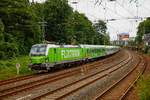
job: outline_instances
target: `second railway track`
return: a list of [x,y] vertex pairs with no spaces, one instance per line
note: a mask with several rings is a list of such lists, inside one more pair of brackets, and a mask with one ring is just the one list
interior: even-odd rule
[[34,99],[45,99],[52,100],[63,99],[81,89],[82,89],[87,86],[97,81],[98,80],[102,79],[102,78],[107,76],[108,74],[112,73],[117,70],[121,68],[122,67],[124,66],[122,65],[128,64],[131,60],[132,58],[129,54],[129,58],[124,61],[121,62],[117,64],[112,65],[110,68],[100,71],[97,72],[88,76],[88,77],[83,78],[70,84],[68,84],[53,91],[47,93],[36,98]]
[[[56,73],[49,75],[48,74],[46,78],[46,75],[39,76],[41,77],[45,77],[44,79],[40,79],[36,80],[34,78],[32,79],[22,80],[26,82],[23,82],[20,80],[16,82],[16,78],[14,83],[9,83],[8,81],[8,84],[2,85],[0,88],[0,98],[4,98],[2,99],[9,98],[11,96],[17,95],[19,93],[24,91],[28,91],[33,89],[37,87],[38,86],[51,82],[55,80],[58,80],[63,78],[64,77],[65,79],[65,75],[67,78],[67,73],[69,77],[71,74],[72,73],[77,74],[75,73],[80,73],[81,72],[81,68],[83,67],[78,67],[80,68],[74,68],[67,70],[58,72],[58,74]],[[121,58],[120,55],[122,55],[123,57],[124,53],[125,52],[119,52],[119,53],[109,58],[103,59],[105,60],[95,62],[88,64],[85,66],[88,68],[87,65],[88,65],[88,67],[89,65],[89,70],[97,66],[97,67],[106,63],[113,61],[115,61],[115,58]],[[127,59],[125,58],[123,59],[121,60],[123,61],[125,59]],[[28,82],[26,81],[30,80],[30,82]],[[90,66],[92,66],[94,67],[90,67]],[[64,75],[64,76],[61,75],[65,74]],[[77,71],[78,69],[78,72]],[[57,77],[58,76],[60,77]]]
[[[1,80],[0,82],[0,86],[13,83],[25,80],[31,79],[42,76],[47,76],[48,74],[49,73],[44,74],[43,72],[42,74],[38,74],[28,75],[17,77],[5,80]],[[112,61],[114,61],[112,60],[116,57],[119,57],[119,53],[120,54],[122,55],[120,51],[117,55],[111,56],[107,58],[97,62],[96,63],[106,63]],[[59,71],[58,73],[64,72],[64,69],[63,71]],[[96,62],[92,62],[91,64],[96,64],[94,63]]]
[[[64,70],[59,72],[55,74],[56,73],[52,74],[47,74],[41,75],[43,74],[38,75],[34,75],[21,77],[16,78],[7,80],[6,81],[2,81],[0,88],[0,98],[6,97],[12,95],[16,94],[17,93],[25,90],[32,89],[37,86],[39,86],[43,84],[45,84],[49,82],[51,82],[55,80],[58,80],[65,77],[75,74],[80,72],[81,68],[82,67],[76,67],[78,68],[73,68],[68,70]],[[122,54],[119,52],[118,54],[108,58],[101,61],[99,61],[88,64],[88,66],[95,66],[95,68],[97,63],[97,65],[99,64],[103,64],[108,63],[108,62],[113,60],[115,58],[120,56],[118,55]],[[40,78],[37,80],[33,79],[36,78],[38,78],[36,77]],[[41,78],[38,77],[45,77],[43,78],[39,79]],[[29,79],[30,81],[31,82],[27,82]],[[21,82],[23,81],[27,81],[25,82]]]
[[138,61],[137,62],[132,69],[121,78],[115,82],[107,88],[101,93],[94,98],[94,99],[99,100],[124,100],[124,99],[127,95],[131,88],[132,88],[139,78],[144,72],[146,68],[147,64],[146,60],[142,56],[138,57],[141,59]]
[[[136,57],[132,56],[134,55],[128,52],[129,51],[124,51],[124,53],[117,54],[109,58],[103,60],[83,65],[80,67],[68,69],[69,70],[71,70],[67,72],[63,71],[58,72],[59,74],[54,73],[53,72],[51,77],[49,76],[42,78],[38,80],[31,80],[31,82],[23,83],[22,84],[10,87],[0,88],[0,98],[8,100],[15,99],[19,100],[30,99],[62,99],[67,98],[72,95],[76,95],[80,90],[85,90],[83,89],[94,83],[101,80],[102,79],[107,76],[108,78],[109,74],[117,72],[119,70],[123,70],[124,67],[130,66],[132,62]],[[138,62],[138,60],[134,60],[137,62]],[[29,79],[31,78],[26,78]],[[16,82],[18,81],[13,81]]]

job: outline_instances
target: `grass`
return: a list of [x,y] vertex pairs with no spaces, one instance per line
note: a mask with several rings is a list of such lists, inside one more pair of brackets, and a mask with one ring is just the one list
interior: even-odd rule
[[150,75],[149,77],[145,79],[143,76],[138,82],[137,86],[138,94],[140,98],[140,100],[150,100]]
[[150,56],[150,50],[149,48],[146,54],[149,56]]
[[[138,80],[137,87],[138,93],[140,100],[150,100],[150,75],[146,78],[145,78],[142,76],[139,81]],[[148,56],[150,56],[150,48],[147,53]]]
[[[29,61],[29,57],[27,56],[21,56],[23,57],[19,57],[7,60],[0,60],[0,80],[3,80],[11,78],[20,76],[25,75],[32,74],[32,73],[31,69],[30,71],[28,67]],[[20,63],[21,67],[20,65],[20,71],[19,75],[17,75],[16,64],[16,63]]]

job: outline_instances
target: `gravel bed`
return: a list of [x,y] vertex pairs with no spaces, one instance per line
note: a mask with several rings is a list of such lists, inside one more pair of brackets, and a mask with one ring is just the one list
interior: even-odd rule
[[[26,92],[27,91],[22,92],[10,97],[10,95],[7,99],[6,97],[7,100],[10,99],[14,99],[21,98],[26,97],[24,98],[32,99],[32,97],[40,96],[38,95],[40,94],[44,94],[48,92],[56,89],[60,87],[70,83],[72,82],[80,79],[87,76],[88,75],[90,75],[90,73],[93,73],[99,70],[101,70],[105,68],[111,66],[109,65],[113,65],[108,63],[104,65],[106,66],[104,67],[100,66],[99,68],[95,70],[91,70],[83,74],[83,73],[78,74],[74,76],[68,77],[64,79],[54,82],[53,82],[49,84],[44,85],[37,87],[30,91]],[[113,62],[117,62],[116,63],[122,59],[120,59],[116,61]]]
[[[66,100],[66,99],[69,100],[92,100],[95,95],[97,95],[97,93],[99,93],[103,92],[103,90],[107,87],[108,87],[113,84],[116,80],[118,80],[123,77],[123,75],[129,72],[130,69],[131,71],[131,66],[125,65],[125,66],[115,72],[111,73],[106,77],[105,77],[102,79],[98,81],[97,81],[94,83],[81,90],[80,90],[77,92],[73,94],[68,96],[69,97],[63,98]],[[135,64],[134,62],[131,62],[130,65],[132,64],[136,65]]]
[[[78,69],[76,68],[71,68],[73,69],[69,69],[61,71],[55,72],[56,73],[53,72],[49,74],[46,74],[42,75],[42,73],[40,77],[37,73],[37,75],[38,77],[31,78],[24,80],[22,80],[11,83],[3,85],[0,86],[0,91],[15,87],[19,86],[33,82],[38,81],[49,78],[50,77],[55,76],[59,74],[72,71],[74,69]],[[123,51],[119,52],[118,54],[114,55],[114,56],[118,56],[120,53],[122,56],[123,52],[122,54]],[[103,63],[103,61],[106,63],[105,59],[104,59],[99,62]],[[111,57],[110,57],[106,59],[111,60],[113,56],[112,55]],[[88,63],[90,64],[95,63],[97,62],[91,62],[93,63]]]
[[128,75],[130,76],[128,76],[120,82],[117,84],[119,85],[117,85],[112,89],[104,95],[103,95],[102,99],[104,100],[108,100],[112,99],[115,100],[119,100],[119,99],[123,94],[125,91],[132,83],[139,75],[143,69],[143,65],[140,65],[143,63],[139,63],[141,64],[139,65],[138,66],[133,72],[130,72],[132,73]]
[[[125,100],[140,100],[138,93],[138,91],[135,85],[131,90],[131,92],[130,90],[128,94],[125,98]],[[150,62],[150,57],[146,55],[143,56],[146,57],[146,58],[148,62],[147,61],[148,64],[144,73],[143,74],[143,75],[146,79],[149,75],[150,73],[150,64],[149,60]]]

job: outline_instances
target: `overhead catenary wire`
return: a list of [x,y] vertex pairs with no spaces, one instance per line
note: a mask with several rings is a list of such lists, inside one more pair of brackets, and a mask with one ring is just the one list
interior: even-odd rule
[[115,2],[121,7],[132,16],[135,16],[133,13],[128,10],[117,1]]
[[145,18],[150,16],[150,9],[144,5],[147,0],[143,0],[143,1],[140,5],[139,3],[139,8],[141,8],[146,9],[141,11],[147,11],[147,15],[145,15]]
[[[88,6],[88,10],[86,10],[86,13],[94,19],[99,20],[103,20],[107,23],[111,22],[109,21],[125,20],[127,20],[131,25],[132,26],[128,28],[130,29],[125,28],[130,32],[134,32],[134,27],[136,27],[136,25],[135,24],[138,24],[140,21],[148,17],[149,16],[143,16],[142,16],[140,12],[143,11],[144,13],[147,12],[147,15],[148,15],[148,11],[150,11],[149,9],[148,9],[144,6],[143,5],[145,1],[145,0],[144,1],[138,0],[124,0],[118,1],[120,0],[115,0],[113,1],[114,6],[112,5],[113,6],[108,5],[113,3],[111,1],[111,3],[107,0],[103,1],[105,0],[97,0],[91,1],[93,0],[89,1],[92,2],[94,6],[95,7],[99,7],[95,9],[102,9],[98,11],[102,13],[100,13],[100,14],[95,11],[97,10],[91,10],[92,8],[93,7],[89,8],[89,2],[88,5],[86,5],[86,9]],[[120,30],[116,28],[112,28],[117,26],[112,26],[111,24],[111,26],[108,24],[109,28],[110,26],[113,30]],[[122,12],[117,12],[118,9],[122,8],[121,9],[123,10],[120,10],[127,13],[123,14]],[[126,7],[131,7],[130,9]],[[88,3],[85,3],[85,5],[86,4]],[[146,10],[141,10],[144,9]],[[134,25],[134,21],[135,23]]]
[[[102,3],[101,6],[104,8],[105,12],[104,10],[104,15],[106,23],[109,21],[106,17],[106,8],[108,8],[110,10],[106,5],[106,1],[105,4],[105,5],[104,7]],[[107,24],[109,27],[113,27],[111,26],[108,24]],[[117,13],[113,11],[114,13],[118,15]],[[125,17],[121,15],[120,15],[118,16]],[[114,27],[112,28],[116,30],[118,30],[114,28]],[[111,19],[110,19],[110,20],[114,21]],[[126,19],[128,18],[123,18]],[[112,10],[111,9],[111,11],[112,11]],[[115,20],[115,19],[114,18],[114,20]]]
[[110,8],[106,6],[106,8],[102,3],[101,6],[115,14],[123,18],[126,18],[124,16],[120,14],[115,12],[115,11]]
[[[126,17],[125,17],[122,15],[118,13],[117,14],[115,10],[114,12],[111,8],[104,6],[106,5],[101,4],[101,5],[106,12],[106,9],[119,16],[120,17],[122,17],[123,21],[125,19],[129,20],[127,19],[133,19],[137,20],[139,18],[139,19],[143,18],[139,16],[137,16],[139,11],[137,9],[136,15],[132,14],[134,13],[128,10],[124,7],[122,7],[120,3],[116,0],[114,1],[117,2],[118,5],[120,6],[127,12],[134,17]],[[139,1],[137,0],[133,1],[136,3]],[[118,19],[116,20],[120,20],[122,19]],[[104,14],[106,15],[105,11]],[[138,17],[138,18],[134,18],[137,17]],[[114,19],[113,21],[115,21]]]
[[[137,14],[135,15],[131,13],[133,12],[128,11],[126,8],[122,7],[123,8],[129,13],[134,16],[132,17],[123,18],[124,21],[125,19],[128,20],[132,19],[137,21],[139,19],[140,20],[145,18],[147,17],[142,17],[138,16],[139,9],[138,11],[137,9]],[[122,20],[120,19],[113,19],[112,21],[118,20]],[[116,1],[120,6],[122,5]],[[137,4],[137,1],[136,2]],[[138,7],[139,7],[139,6],[138,5]]]
[[[107,19],[106,16],[107,15],[106,12],[109,11],[122,18],[118,19],[115,20],[121,20],[121,19],[125,20],[126,18],[126,20],[130,19],[134,19],[137,20],[137,19],[136,17],[135,19],[134,14],[132,14],[133,13],[131,12],[124,7],[121,7],[125,9],[123,10],[126,10],[131,16],[131,14],[134,15],[132,16],[134,17],[127,17],[126,17],[122,15],[119,13],[118,13],[110,8],[106,6],[106,1],[105,1],[105,5],[103,5],[102,1],[104,2],[103,0],[99,0],[95,0],[95,2],[94,6],[95,4],[100,2],[100,4],[101,2],[100,7],[101,5],[104,10],[104,19],[107,20]],[[89,14],[87,10],[88,15],[89,15],[94,18],[98,19],[102,19],[98,17],[97,17],[93,14]],[[114,1],[117,2],[117,3],[120,7],[122,5],[116,0]],[[108,18],[108,22],[109,21],[112,19],[109,20]],[[116,21],[114,20],[116,19],[112,20],[112,21]],[[139,18],[141,18],[140,16]],[[87,7],[86,6],[86,8],[87,8]]]
[[99,5],[104,1],[102,0],[96,0],[94,5],[100,4]]
[[148,17],[149,15],[150,17],[150,9],[145,6],[142,7],[146,10],[147,10],[148,13],[149,11],[148,15],[149,13]]

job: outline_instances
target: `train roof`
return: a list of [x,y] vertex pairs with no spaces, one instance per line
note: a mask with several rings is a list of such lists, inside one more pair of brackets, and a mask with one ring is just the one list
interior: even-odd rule
[[45,46],[47,44],[36,44],[32,45],[32,47],[37,46]]
[[46,45],[50,48],[57,48],[61,46],[58,45],[52,44],[48,44]]
[[81,48],[101,48],[105,46],[102,45],[80,45]]
[[80,46],[76,45],[61,45],[61,47],[68,48],[68,47],[71,48],[76,48]]
[[63,45],[49,44],[36,44],[32,46],[36,46],[47,45],[49,49],[50,48],[57,48],[61,47],[66,48],[79,48],[77,47],[86,48],[120,48],[118,46],[114,46],[104,45],[86,45],[88,44],[84,45],[83,44],[79,45]]
[[118,46],[114,46],[104,45],[80,45],[81,48],[114,48],[115,47],[116,48]]
[[56,48],[60,47],[69,48],[76,48],[81,46],[77,45],[62,45],[50,44],[36,44],[32,46],[37,46],[46,45],[50,48]]
[[44,46],[44,45],[49,47],[50,48],[56,48],[61,47],[59,45],[51,44],[36,44],[32,46]]

